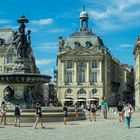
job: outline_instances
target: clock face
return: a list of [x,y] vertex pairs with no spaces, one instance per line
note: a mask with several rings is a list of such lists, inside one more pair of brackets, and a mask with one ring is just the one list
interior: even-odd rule
[[15,96],[17,99],[21,99],[23,97],[23,93],[22,90],[17,90],[15,94]]

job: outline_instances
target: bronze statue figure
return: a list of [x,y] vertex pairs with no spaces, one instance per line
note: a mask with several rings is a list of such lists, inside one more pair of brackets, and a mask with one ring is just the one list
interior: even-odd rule
[[20,58],[30,58],[34,55],[32,54],[33,52],[31,46],[30,36],[31,30],[28,30],[27,34],[25,36],[25,27],[26,27],[24,23],[28,23],[29,22],[28,19],[27,20],[25,16],[20,16],[22,17],[18,19],[18,22],[21,24],[19,28],[18,27],[18,32],[15,32],[15,36],[12,43],[13,44],[15,45],[16,53],[17,57]]

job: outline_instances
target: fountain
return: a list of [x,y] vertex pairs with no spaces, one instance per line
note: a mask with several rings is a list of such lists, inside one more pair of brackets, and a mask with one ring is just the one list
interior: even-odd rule
[[[18,22],[20,25],[17,33],[16,31],[13,40],[7,49],[6,53],[8,53],[10,49],[14,46],[14,51],[15,57],[12,72],[4,74],[0,74],[0,91],[2,92],[0,96],[1,100],[5,100],[7,103],[8,110],[7,111],[7,122],[10,123],[14,122],[14,118],[13,111],[14,108],[16,103],[19,103],[23,111],[22,110],[21,121],[24,122],[34,122],[35,120],[35,111],[34,106],[36,102],[41,102],[41,104],[43,100],[42,85],[45,83],[49,83],[51,78],[50,76],[45,75],[41,75],[35,63],[35,59],[31,45],[30,36],[31,31],[29,29],[25,35],[25,27],[26,29],[25,23],[29,22],[27,18],[25,16],[21,16],[18,20]],[[47,108],[47,110],[44,106],[43,113],[43,121],[45,121],[46,123],[46,119],[47,117],[47,121],[63,121],[63,116],[62,107],[57,108],[59,107]],[[75,118],[74,109],[70,107],[70,111],[74,113],[69,114],[69,120],[74,120],[85,119],[85,115],[83,111],[79,110],[79,117]]]
[[42,84],[50,82],[51,77],[46,75],[41,75],[38,68],[37,67],[35,61],[35,59],[31,45],[30,36],[31,31],[29,29],[26,34],[25,31],[25,27],[26,29],[25,23],[29,22],[27,18],[24,16],[22,16],[17,20],[20,25],[18,29],[18,32],[15,32],[13,41],[11,43],[6,52],[6,54],[11,47],[12,46],[14,46],[15,59],[14,60],[14,65],[11,73],[1,74],[0,77],[0,86],[3,87],[3,100],[4,100],[9,103],[8,104],[8,108],[13,109],[15,104],[19,103],[22,108],[29,109],[33,108],[33,105],[38,101],[42,102],[43,101]]

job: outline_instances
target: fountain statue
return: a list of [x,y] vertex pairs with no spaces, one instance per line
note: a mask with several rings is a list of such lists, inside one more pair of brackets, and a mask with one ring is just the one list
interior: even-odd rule
[[9,106],[9,108],[13,108],[16,103],[20,103],[21,107],[26,109],[29,108],[33,108],[33,105],[38,101],[43,102],[43,97],[42,88],[42,84],[50,82],[51,77],[47,75],[41,75],[39,70],[37,66],[36,67],[35,59],[31,45],[30,34],[31,34],[31,30],[25,31],[26,25],[24,24],[29,22],[27,18],[24,16],[22,16],[17,20],[20,25],[18,29],[18,32],[14,32],[14,36],[12,41],[6,52],[7,53],[10,48],[14,46],[14,56],[15,54],[13,68],[11,73],[4,74],[0,74],[0,85],[3,89],[3,100],[7,101]]

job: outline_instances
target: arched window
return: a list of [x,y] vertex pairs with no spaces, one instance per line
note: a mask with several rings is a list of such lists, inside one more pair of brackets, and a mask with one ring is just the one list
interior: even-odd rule
[[95,88],[96,89],[92,89],[92,93],[93,95],[97,93],[97,89]]
[[13,99],[14,95],[14,90],[12,86],[8,85],[4,90],[4,99],[7,101],[11,101]]
[[85,43],[87,48],[88,46],[88,48],[92,46],[92,43],[89,41],[88,41],[86,42]]
[[83,19],[82,24],[83,29],[87,27],[87,22],[88,21],[84,20]]
[[71,88],[68,88],[66,91],[67,94],[71,94],[72,92]]
[[86,94],[86,92],[82,87],[79,91],[78,89],[78,94]]
[[3,45],[5,42],[5,40],[1,38],[0,39],[0,45]]
[[74,41],[75,47],[79,47],[80,45],[80,43],[76,41],[75,43]]

